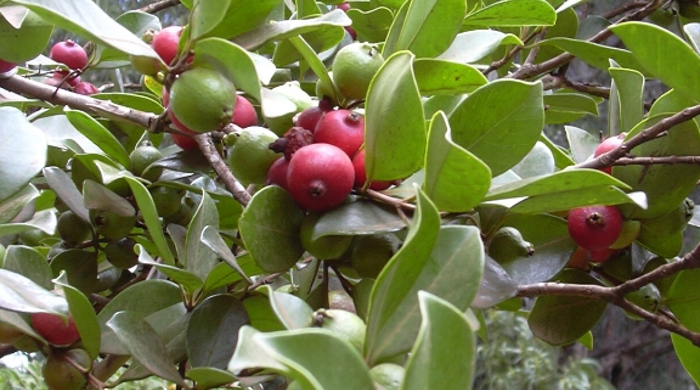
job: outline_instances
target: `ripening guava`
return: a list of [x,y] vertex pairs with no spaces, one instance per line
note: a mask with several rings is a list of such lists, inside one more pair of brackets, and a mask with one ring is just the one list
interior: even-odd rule
[[170,91],[170,108],[177,119],[190,131],[201,133],[217,130],[230,123],[233,114],[236,98],[236,91],[232,82],[215,70],[203,67],[199,67],[184,72],[174,82]]

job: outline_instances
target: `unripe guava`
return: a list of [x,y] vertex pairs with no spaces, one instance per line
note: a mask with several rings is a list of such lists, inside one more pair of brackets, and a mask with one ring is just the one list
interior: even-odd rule
[[634,220],[623,221],[622,230],[620,235],[616,241],[610,246],[610,249],[622,249],[627,247],[631,245],[638,236],[640,232],[641,226],[640,221]]
[[608,249],[619,237],[622,230],[623,218],[619,210],[614,206],[604,206],[596,205],[577,208],[570,211],[567,222],[568,230],[571,237],[577,244],[590,251],[597,251]]
[[156,207],[159,216],[164,218],[175,214],[180,208],[182,204],[182,199],[186,191],[183,189],[164,186],[159,186],[148,189]]
[[147,180],[154,181],[159,177],[162,172],[162,168],[158,167],[145,171],[149,166],[163,157],[159,149],[149,143],[145,143],[137,147],[130,153],[129,157],[131,164],[131,172],[138,176],[145,178],[144,173],[148,176]]
[[129,59],[133,68],[141,74],[150,76],[154,77],[161,71],[165,70],[157,59],[145,56],[140,56],[130,55]]
[[[650,283],[641,287],[639,290],[633,291],[625,295],[625,299],[645,310],[651,313],[656,313],[661,305],[662,298],[659,289],[654,284]],[[624,312],[631,318],[636,320],[640,320],[643,318],[628,312]]]
[[382,363],[377,365],[376,365],[370,369],[370,376],[375,384],[376,390],[399,390],[404,379],[405,373],[405,367],[392,363]]
[[489,256],[498,262],[508,262],[514,260],[519,257],[528,257],[533,255],[535,250],[534,245],[525,240],[519,230],[513,227],[505,226],[496,231],[490,240],[488,246],[488,252]]
[[126,269],[133,267],[138,263],[138,256],[134,250],[136,243],[136,241],[129,237],[123,237],[119,239],[110,241],[105,247],[104,252],[108,261],[117,268]]
[[300,237],[302,245],[307,252],[319,259],[336,259],[342,256],[350,246],[353,237],[349,235],[326,235],[313,240],[314,230],[318,221],[323,214],[319,213],[310,213],[303,218],[300,230]]
[[342,339],[349,342],[352,345],[361,353],[363,349],[366,332],[366,326],[363,320],[355,314],[348,311],[337,309],[321,309],[314,313],[317,321],[317,326],[327,329],[333,332]]
[[334,59],[332,67],[333,71],[333,80],[339,91],[346,99],[355,100],[365,99],[370,83],[377,72],[384,62],[384,58],[379,51],[376,46],[369,43],[361,43],[357,42],[346,46],[339,50]]
[[219,129],[231,122],[236,98],[236,91],[233,83],[221,74],[210,68],[199,67],[184,72],[174,82],[170,91],[170,107],[173,114],[188,130],[199,133],[207,132]]
[[70,247],[90,239],[92,234],[91,225],[79,217],[74,212],[67,210],[60,215],[57,222],[57,231],[62,240]]
[[95,228],[97,233],[111,240],[117,240],[129,234],[133,228],[136,222],[136,216],[122,216],[110,211],[90,209],[89,212],[91,222]]
[[234,176],[244,185],[255,184],[263,184],[266,182],[269,170],[272,165],[281,155],[275,152],[269,148],[269,144],[278,139],[277,135],[271,131],[265,128],[256,126],[250,126],[237,133],[233,133],[228,135],[225,142],[233,144],[227,149],[227,162]]
[[79,390],[84,388],[87,382],[86,375],[71,364],[68,359],[74,362],[79,366],[87,370],[92,369],[92,360],[85,350],[76,348],[64,352],[59,350],[52,351],[47,358],[42,368],[42,373],[49,390]]

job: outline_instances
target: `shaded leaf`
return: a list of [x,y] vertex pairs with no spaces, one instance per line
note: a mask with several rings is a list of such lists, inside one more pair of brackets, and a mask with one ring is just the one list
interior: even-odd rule
[[4,139],[0,147],[0,181],[2,185],[0,189],[0,201],[4,201],[25,187],[31,179],[39,173],[46,163],[47,144],[43,133],[28,121],[22,112],[12,107],[0,107],[0,123],[4,124],[0,129],[0,138]]

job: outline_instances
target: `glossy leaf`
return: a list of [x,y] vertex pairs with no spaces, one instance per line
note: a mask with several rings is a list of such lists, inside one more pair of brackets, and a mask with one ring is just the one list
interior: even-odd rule
[[7,223],[11,222],[24,210],[26,205],[40,196],[40,193],[35,186],[29,184],[14,194],[9,198],[1,202],[0,203],[0,223]]
[[646,74],[646,70],[630,51],[590,42],[584,40],[561,37],[546,40],[539,43],[541,45],[551,45],[571,54],[588,64],[599,69],[607,71],[610,65],[610,58],[623,67],[636,70]]
[[[197,42],[194,47],[195,55],[195,62],[199,61],[203,58],[203,62],[216,64],[217,68],[223,70],[237,88],[245,92],[250,95],[258,101],[262,100],[257,70],[253,61],[246,50],[233,43],[220,38],[209,38]],[[219,7],[218,3],[215,8]]]
[[122,145],[110,131],[96,120],[83,111],[73,110],[68,110],[65,115],[74,127],[94,143],[100,147],[107,155],[114,159],[120,164],[125,167],[130,167],[129,155]]
[[[448,302],[424,291],[418,291],[419,304],[422,320],[420,329],[416,342],[411,351],[406,367],[406,371],[402,390],[462,388],[466,389],[471,388],[474,374],[476,353],[476,341],[474,331],[462,311]],[[452,351],[447,355],[445,351]]]
[[89,222],[88,210],[83,203],[82,195],[71,179],[69,175],[62,170],[56,167],[45,167],[43,170],[43,174],[47,182],[51,188],[69,209],[86,222]]
[[[367,95],[365,122],[365,163],[368,180],[393,180],[407,177],[419,169],[422,164],[422,157],[426,146],[425,121],[419,92],[412,66],[414,55],[409,52],[404,51],[396,53],[387,59],[373,79]],[[400,138],[402,142],[395,142]]]
[[352,22],[342,10],[333,10],[326,14],[313,18],[301,20],[286,20],[270,24],[264,24],[257,28],[237,36],[233,41],[248,50],[253,50],[273,40],[280,41],[291,37],[310,32],[324,26],[349,26]]
[[653,75],[670,87],[676,89],[695,101],[700,99],[698,92],[700,88],[700,56],[689,45],[676,35],[662,28],[649,23],[633,22],[627,22],[611,27],[611,30],[618,36],[642,65]]
[[406,223],[394,210],[376,203],[362,200],[358,200],[344,204],[335,209],[327,212],[322,215],[315,224],[312,239],[317,239],[323,236],[330,235],[347,235],[372,234],[384,232],[397,231],[406,227]]
[[53,284],[52,280],[54,276],[48,263],[43,255],[31,247],[15,245],[11,245],[6,248],[4,260],[1,268],[14,272],[31,280],[39,286],[47,290],[53,289]]
[[139,181],[133,178],[126,177],[126,179],[130,187],[152,240],[158,250],[158,255],[164,260],[166,264],[175,265],[175,260],[170,250],[170,248],[163,233],[162,227],[156,207],[152,197],[147,188]]
[[89,294],[93,292],[97,284],[97,275],[98,271],[97,254],[94,252],[78,249],[69,249],[60,253],[53,258],[50,264],[54,276],[58,277],[62,271],[66,273],[65,283],[69,284],[84,293]]
[[404,50],[409,50],[417,57],[434,57],[445,51],[451,44],[455,36],[459,31],[466,12],[466,2],[462,0],[410,0],[402,5],[402,12],[405,7],[405,16],[396,19],[391,27],[383,52],[384,56],[388,57],[393,53]]
[[468,93],[486,84],[487,80],[479,70],[471,66],[450,61],[424,58],[414,61],[414,71],[418,87],[422,95],[450,95]]
[[[573,296],[561,296],[554,295],[537,297],[528,317],[528,323],[534,335],[550,344],[558,346],[566,345],[574,342],[587,333],[596,323],[602,315],[607,305],[605,301],[593,298]],[[600,285],[596,279],[580,271],[570,269],[564,271],[558,280],[562,283],[587,284]]]
[[572,157],[575,163],[580,163],[585,161],[592,156],[596,148],[600,142],[598,138],[592,135],[588,131],[572,126],[564,126]]
[[345,30],[338,26],[324,26],[314,31],[280,42],[276,47],[272,57],[273,63],[279,67],[291,64],[297,61],[307,58],[297,47],[293,40],[295,38],[303,39],[312,50],[316,53],[321,53],[335,48],[342,41],[345,36]]
[[173,281],[181,285],[184,289],[190,293],[193,293],[194,291],[203,287],[204,283],[198,276],[186,270],[173,266],[156,262],[152,258],[146,250],[139,244],[137,247],[136,251],[139,255],[139,263],[154,267],[167,276]]
[[4,139],[0,147],[0,181],[2,185],[0,189],[0,201],[6,200],[26,186],[32,178],[37,175],[46,163],[47,144],[43,133],[28,121],[21,111],[11,107],[0,107],[0,123],[6,124],[0,128],[0,138]]
[[486,194],[491,184],[491,173],[488,166],[468,151],[457,145],[452,141],[450,128],[444,113],[439,113],[432,117],[429,131],[425,165],[425,172],[423,190],[434,202],[439,211],[462,212],[470,210],[480,202]]
[[560,218],[551,215],[543,214],[527,215],[511,214],[503,220],[503,226],[510,226],[519,230],[525,240],[533,244],[535,253],[529,257],[520,256],[510,261],[501,263],[500,264],[517,285],[523,285],[547,281],[559,273],[566,265],[577,247],[576,243],[572,240],[569,234],[566,221]]
[[270,306],[280,322],[284,325],[286,329],[291,330],[305,328],[312,326],[314,320],[313,309],[305,302],[301,299],[291,294],[273,291],[269,286],[266,286],[266,293],[269,298]]
[[[538,83],[530,83],[513,80],[497,80],[477,89],[454,110],[449,118],[453,141],[486,163],[491,169],[493,177],[501,174],[519,162],[535,145],[544,124],[544,109],[542,101],[542,86]],[[495,101],[500,102],[496,107],[491,104]]]
[[288,270],[300,257],[304,251],[299,236],[299,230],[304,214],[285,190],[276,186],[267,186],[255,194],[241,216],[239,223],[240,235],[247,249],[259,267],[267,272],[279,272]]
[[145,321],[137,315],[128,311],[122,311],[115,314],[106,324],[112,329],[122,342],[125,348],[133,358],[155,375],[186,387],[186,385],[184,381],[172,363],[168,359],[168,352],[166,347],[153,328]]
[[[223,259],[230,268],[239,274],[240,277],[245,279],[252,284],[249,278],[241,268],[238,263],[230,248],[228,247],[215,228],[210,226],[205,226],[201,235],[201,241],[219,257]],[[211,275],[211,271],[207,276],[207,281],[209,281]],[[221,264],[219,264],[214,268],[219,268]]]
[[218,214],[214,203],[210,196],[204,191],[201,201],[188,227],[185,246],[186,252],[184,260],[186,266],[186,270],[195,275],[202,280],[206,279],[207,274],[217,265],[217,257],[201,240],[203,230],[207,227],[218,229]]
[[210,1],[202,0],[195,0],[193,6],[189,21],[190,31],[190,39],[197,40],[218,26],[223,20],[227,13],[221,10],[226,10],[230,7],[231,0],[222,0],[215,3]]
[[[245,369],[253,367],[267,368],[293,378],[302,384],[303,388],[316,390],[331,389],[364,390],[374,388],[367,365],[354,347],[348,342],[339,338],[328,330],[317,328],[312,328],[265,333],[259,332],[250,327],[244,326],[239,335],[239,344],[228,367],[235,375]],[[343,369],[339,370],[329,362],[342,362]]]
[[236,377],[229,372],[211,367],[196,367],[188,370],[186,374],[188,378],[196,382],[198,388],[205,389],[213,388],[225,385],[236,381]]
[[483,268],[483,248],[478,229],[472,226],[446,226],[439,228],[439,219],[434,205],[422,193],[418,192],[419,209],[416,213],[404,244],[385,267],[378,277],[372,290],[367,327],[367,336],[365,348],[365,357],[372,365],[401,353],[407,352],[413,343],[418,332],[419,314],[417,292],[423,290],[430,292],[465,310],[469,305],[477,292]]
[[71,316],[74,320],[80,335],[81,342],[91,358],[96,359],[100,351],[100,326],[97,319],[95,311],[89,299],[80,291],[69,284],[64,272],[55,282],[60,285],[68,303]]
[[[210,36],[221,37],[227,39],[238,36],[260,26],[264,25],[269,16],[282,2],[282,0],[258,0],[253,8],[246,0],[230,0],[230,4],[224,13],[222,7],[218,2],[212,5],[212,12],[216,12],[217,9],[224,17],[222,21],[214,28],[205,35]],[[207,4],[207,0],[201,1]]]
[[544,0],[504,0],[491,4],[467,15],[464,21],[464,26],[496,27],[547,26],[555,25],[556,17],[556,12],[548,2]]
[[609,130],[608,136],[614,136],[631,130],[644,118],[644,77],[640,72],[632,70],[615,67],[611,67],[609,71],[613,79],[611,89],[610,108],[608,116]]
[[195,308],[187,325],[187,345],[189,361],[192,367],[209,367],[225,369],[232,356],[233,352],[238,341],[238,332],[241,327],[249,322],[246,310],[242,303],[230,295],[215,295],[206,299]]
[[380,42],[384,41],[387,35],[393,19],[393,14],[387,7],[379,7],[366,11],[354,9],[347,10],[347,15],[352,21],[352,28],[355,30],[360,41],[375,42]]
[[575,93],[556,93],[543,96],[544,105],[548,108],[545,112],[545,122],[548,124],[567,123],[575,120],[587,114],[596,116],[599,114],[596,100],[586,95]]
[[451,61],[459,63],[475,63],[494,51],[501,45],[523,45],[519,38],[512,34],[508,34],[493,30],[475,30],[459,33],[456,37],[448,49],[437,57],[438,59]]
[[[695,269],[693,270],[684,270],[678,273],[668,293],[665,302],[681,324],[690,330],[696,332],[700,331],[700,317],[698,314],[698,304],[700,301],[700,294],[697,288],[697,281],[700,276],[700,270]],[[674,348],[683,366],[696,383],[700,383],[700,349],[685,338],[672,334],[672,340]]]
[[150,57],[156,59],[160,58],[152,48],[120,24],[116,22],[95,3],[88,0],[78,0],[67,2],[58,2],[51,0],[12,0],[16,4],[20,4],[32,10],[50,23],[104,45],[109,46],[128,54]]
[[102,210],[112,212],[123,217],[130,217],[135,215],[136,211],[132,205],[124,198],[100,184],[90,180],[85,180],[83,184],[83,194],[85,206],[89,209]]
[[476,308],[489,308],[514,296],[517,292],[517,286],[513,280],[503,268],[493,259],[486,254],[482,279],[475,297],[470,306]]
[[42,287],[36,284],[30,279],[18,274],[4,269],[0,269],[0,308],[7,310],[25,313],[50,312],[57,313],[67,313],[68,307],[65,298],[59,296],[48,291]]

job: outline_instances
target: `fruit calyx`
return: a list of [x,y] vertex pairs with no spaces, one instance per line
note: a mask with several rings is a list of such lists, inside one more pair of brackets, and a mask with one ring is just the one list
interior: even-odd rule
[[270,149],[277,153],[283,153],[285,158],[289,161],[297,150],[305,146],[310,145],[313,141],[313,133],[310,131],[302,127],[295,126],[289,129],[284,135],[268,145]]

